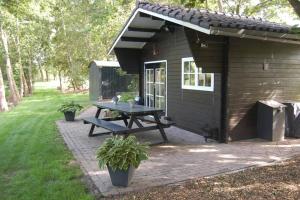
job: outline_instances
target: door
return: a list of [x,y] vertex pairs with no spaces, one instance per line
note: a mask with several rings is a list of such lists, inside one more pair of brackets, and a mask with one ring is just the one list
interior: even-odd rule
[[163,109],[166,113],[166,69],[167,65],[166,61],[158,61],[156,62],[149,62],[145,63],[145,105],[151,107],[159,108]]

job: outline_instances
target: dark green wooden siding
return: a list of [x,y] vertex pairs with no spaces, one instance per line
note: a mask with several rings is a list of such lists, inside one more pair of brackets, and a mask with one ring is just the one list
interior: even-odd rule
[[[215,73],[214,92],[181,89],[181,59],[185,57],[193,57],[183,27],[176,27],[175,33],[163,32],[157,35],[155,39],[156,43],[150,43],[145,46],[142,53],[143,62],[163,60],[167,60],[167,109],[168,115],[176,122],[177,126],[199,133],[202,133],[202,128],[208,125],[211,129],[216,128],[220,129],[221,83],[221,77],[220,70],[223,66],[221,61],[214,62],[218,69],[217,73]],[[211,60],[208,58],[213,58],[217,55],[222,55],[222,50],[214,47],[219,44],[215,43],[211,43],[207,49],[201,49],[199,45],[191,47],[195,54],[199,55],[198,59],[203,58],[201,65],[204,68]],[[209,38],[199,33],[199,36],[207,42]],[[158,49],[158,55],[153,56],[153,48]],[[141,67],[142,68],[141,72],[143,73],[143,63]],[[215,51],[211,51],[211,49],[215,49]],[[144,87],[142,83],[140,87]]]
[[[234,38],[230,38],[229,47],[229,69],[228,82],[229,86],[228,91],[228,132],[231,140],[236,140],[252,138],[256,137],[256,127],[257,113],[256,102],[259,100],[271,99],[279,101],[291,100],[300,101],[300,49],[299,45],[286,44],[255,40]],[[269,69],[265,70],[263,69],[264,63],[269,64]]]

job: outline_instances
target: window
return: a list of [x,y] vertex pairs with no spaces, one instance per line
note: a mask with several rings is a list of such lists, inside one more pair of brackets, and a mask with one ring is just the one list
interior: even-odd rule
[[185,89],[199,90],[208,91],[213,91],[214,89],[214,74],[212,73],[202,73],[202,69],[201,67],[197,67],[192,57],[188,57],[190,58],[182,58],[182,88]]

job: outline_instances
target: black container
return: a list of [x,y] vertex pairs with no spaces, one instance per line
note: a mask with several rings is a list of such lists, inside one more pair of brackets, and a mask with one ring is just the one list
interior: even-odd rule
[[266,101],[260,101],[258,102],[257,123],[257,129],[258,137],[272,141],[280,141],[284,140],[285,128],[285,108],[286,106],[280,103],[273,100],[270,100]]
[[285,126],[286,126],[285,130],[285,135],[288,137],[293,137],[300,138],[300,102],[290,101],[286,101],[282,103],[287,106],[286,109],[286,122]]
[[129,184],[132,178],[133,174],[135,170],[135,168],[133,166],[129,167],[126,171],[122,170],[118,170],[118,168],[115,172],[111,167],[108,166],[107,165],[110,176],[112,184],[112,185],[116,186],[120,186],[127,187]]
[[74,121],[75,117],[75,112],[67,111],[69,112],[64,112],[65,117],[66,121]]

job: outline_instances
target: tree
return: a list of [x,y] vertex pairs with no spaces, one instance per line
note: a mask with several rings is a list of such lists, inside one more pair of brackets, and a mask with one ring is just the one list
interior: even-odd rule
[[0,68],[0,112],[5,111],[6,111],[8,110],[8,106],[5,93],[5,90],[3,77],[1,67]]
[[14,80],[12,68],[9,51],[8,40],[8,36],[4,29],[2,24],[0,24],[0,29],[2,42],[4,49],[4,51],[6,66],[7,77],[8,81],[10,90],[10,96],[12,101],[14,105],[17,105],[20,100],[20,96],[17,88],[15,80]]

